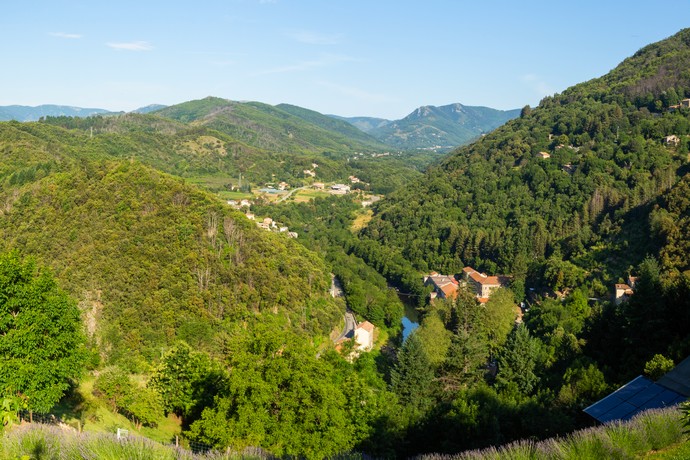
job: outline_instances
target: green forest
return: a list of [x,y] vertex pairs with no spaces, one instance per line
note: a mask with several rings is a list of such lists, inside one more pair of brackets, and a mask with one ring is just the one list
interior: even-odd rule
[[[354,155],[386,151],[386,146],[344,123],[298,107],[232,102],[216,98],[193,101],[152,113],[79,118],[50,116],[34,123],[0,122],[0,387],[1,427],[10,427],[19,412],[72,414],[80,430],[110,430],[124,419],[138,432],[163,442],[172,438],[220,450],[258,448],[278,457],[321,458],[345,455],[400,458],[432,453],[449,454],[526,439],[543,440],[595,425],[581,410],[639,374],[656,379],[690,355],[690,88],[690,28],[632,55],[607,75],[570,88],[521,111],[520,117],[442,158],[430,154]],[[318,162],[318,180],[343,181],[355,173],[362,181],[351,194],[272,203],[257,196],[250,209],[257,218],[271,217],[299,235],[266,231],[217,196],[243,175],[246,193],[268,182],[286,181],[293,187],[312,184],[302,171]],[[467,286],[459,285],[456,298],[431,300],[422,277],[433,271],[458,276],[466,266],[511,280],[482,304]],[[332,338],[342,330],[346,310],[377,326],[374,350],[353,355],[352,340],[336,348]],[[419,327],[403,340],[404,301],[419,314]],[[634,292],[623,302],[613,302],[613,286],[635,276]],[[344,297],[329,295],[333,275],[343,284]],[[362,191],[386,195],[366,208]],[[198,187],[208,177],[220,178],[227,186]]]

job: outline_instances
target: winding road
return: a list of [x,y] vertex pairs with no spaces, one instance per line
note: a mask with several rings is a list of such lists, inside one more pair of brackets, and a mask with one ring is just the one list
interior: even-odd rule
[[354,314],[349,310],[344,314],[345,322],[345,326],[343,331],[340,336],[339,336],[333,341],[336,343],[342,339],[346,338],[349,339],[354,337],[354,331],[356,327],[356,320]]

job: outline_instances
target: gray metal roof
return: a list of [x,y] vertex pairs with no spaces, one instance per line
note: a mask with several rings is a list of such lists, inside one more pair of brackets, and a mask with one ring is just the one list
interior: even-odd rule
[[660,379],[656,383],[668,389],[671,390],[690,398],[690,357],[688,357]]
[[584,409],[586,413],[603,423],[615,420],[628,420],[638,413],[648,409],[659,408],[675,405],[685,400],[687,396],[660,385],[643,376],[639,376],[609,395]]

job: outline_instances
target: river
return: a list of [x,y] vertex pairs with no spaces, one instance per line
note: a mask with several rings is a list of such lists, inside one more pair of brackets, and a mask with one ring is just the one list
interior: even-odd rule
[[408,296],[399,293],[398,295],[404,306],[404,315],[402,319],[402,328],[403,341],[408,337],[410,333],[416,329],[419,325],[419,317],[414,305],[410,300]]

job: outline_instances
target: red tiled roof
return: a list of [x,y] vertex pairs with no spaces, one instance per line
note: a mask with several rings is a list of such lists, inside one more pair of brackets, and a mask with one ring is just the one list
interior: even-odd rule
[[372,333],[374,330],[375,326],[371,323],[368,321],[364,321],[357,326],[358,329],[362,329],[368,331],[366,332]]
[[630,286],[626,284],[615,284],[615,289],[618,290],[631,290]]
[[495,285],[499,286],[501,284],[497,276],[488,276],[477,272],[473,272],[469,274],[470,278],[476,282],[482,285]]

